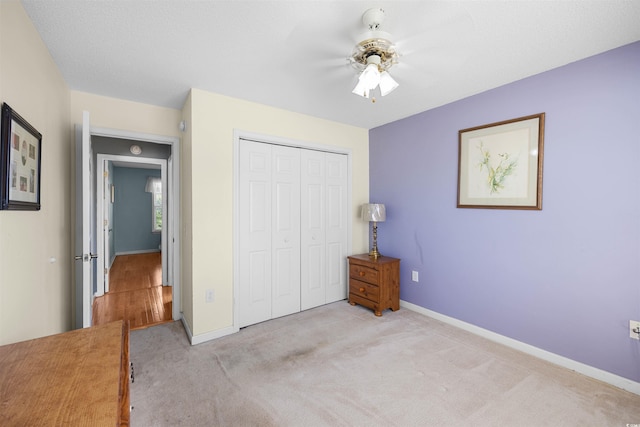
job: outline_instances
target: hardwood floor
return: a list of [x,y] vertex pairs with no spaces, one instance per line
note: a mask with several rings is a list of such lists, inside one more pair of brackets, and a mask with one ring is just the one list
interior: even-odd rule
[[153,253],[117,256],[111,268],[109,282],[110,291],[103,296],[95,298],[93,308],[93,325],[99,325],[118,320],[129,320],[131,329],[140,329],[172,320],[172,287],[162,285],[161,253]]

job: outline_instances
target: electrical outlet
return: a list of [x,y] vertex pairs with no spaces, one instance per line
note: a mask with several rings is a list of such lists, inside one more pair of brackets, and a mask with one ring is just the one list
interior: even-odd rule
[[629,324],[630,338],[632,338],[638,340],[640,339],[640,321],[636,321],[630,320]]
[[412,271],[411,277],[413,282],[419,282],[419,276],[418,271]]
[[214,290],[212,289],[207,289],[206,292],[205,299],[207,303],[211,303],[214,302]]

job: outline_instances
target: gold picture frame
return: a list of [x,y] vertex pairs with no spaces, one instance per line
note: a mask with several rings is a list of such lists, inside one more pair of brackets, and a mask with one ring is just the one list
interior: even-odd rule
[[459,130],[458,187],[457,208],[513,209],[542,210],[542,190],[545,113],[532,115],[476,127]]

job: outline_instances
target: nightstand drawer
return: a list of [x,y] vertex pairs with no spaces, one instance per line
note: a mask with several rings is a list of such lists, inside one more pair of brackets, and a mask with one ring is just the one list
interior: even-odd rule
[[349,277],[361,281],[373,284],[378,285],[379,281],[379,277],[378,270],[361,265],[357,264],[351,263],[349,267]]
[[354,294],[374,301],[378,301],[380,297],[380,290],[378,286],[372,285],[368,283],[353,279],[350,279],[349,286],[349,290],[350,294]]

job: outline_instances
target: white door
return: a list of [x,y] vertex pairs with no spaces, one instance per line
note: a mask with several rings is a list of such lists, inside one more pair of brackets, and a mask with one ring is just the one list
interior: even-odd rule
[[168,190],[167,165],[167,161],[163,159],[161,166],[162,198],[162,220],[161,243],[161,255],[162,285],[168,285],[171,281],[169,277],[169,272],[168,268],[169,260],[168,248],[170,232],[170,227],[167,225],[173,220],[172,215],[169,215],[168,202],[168,196],[169,192]]
[[300,311],[300,150],[296,148],[273,145],[272,150],[272,261],[272,319]]
[[300,311],[300,149],[240,140],[240,198],[239,202],[240,240],[240,284],[239,323],[241,327]]
[[102,192],[103,198],[103,222],[102,226],[103,240],[103,258],[102,266],[104,273],[104,292],[109,292],[109,284],[110,252],[110,245],[112,234],[111,214],[112,208],[112,203],[111,196],[112,192],[111,183],[112,178],[109,174],[109,162],[105,159],[103,165],[104,170],[103,177],[103,188]]
[[89,327],[92,322],[91,314],[92,308],[93,271],[95,255],[90,253],[90,216],[91,194],[91,155],[90,132],[90,120],[89,113],[84,111],[82,127],[76,130],[76,210],[75,267],[76,307],[76,328]]
[[325,304],[326,280],[326,261],[325,238],[326,224],[325,201],[325,153],[311,150],[301,150],[301,270],[302,274],[301,281],[301,309],[303,310]]
[[326,231],[325,235],[326,247],[326,298],[325,303],[335,302],[347,298],[347,266],[346,257],[348,253],[347,243],[348,239],[348,206],[348,192],[347,188],[348,178],[347,156],[333,153],[325,153],[326,189]]
[[346,298],[346,263],[348,235],[347,155],[343,155],[239,139],[239,196],[238,200],[239,238],[238,267],[238,326],[242,327]]
[[303,310],[347,298],[346,265],[348,234],[348,223],[347,159],[346,155],[308,150],[302,150],[301,192],[302,212],[301,262],[302,280],[301,306]]
[[239,149],[240,163],[239,178],[240,182],[239,217],[240,228],[239,233],[239,292],[238,317],[239,327],[243,327],[270,319],[271,315],[272,295],[271,290],[271,270],[272,266],[271,253],[272,206],[271,187],[271,150],[270,145],[241,140]]
[[[167,178],[163,183],[163,188],[166,188],[166,212],[166,216],[163,216],[163,232],[166,236],[166,246],[162,246],[162,250],[166,252],[166,263],[163,259],[163,285],[173,286],[174,269],[173,271],[174,257],[173,249],[174,239],[173,219],[174,211],[172,208],[175,198],[173,188],[174,177],[173,176],[173,160],[171,155],[167,161]],[[165,266],[166,268],[166,282],[165,279]]]

